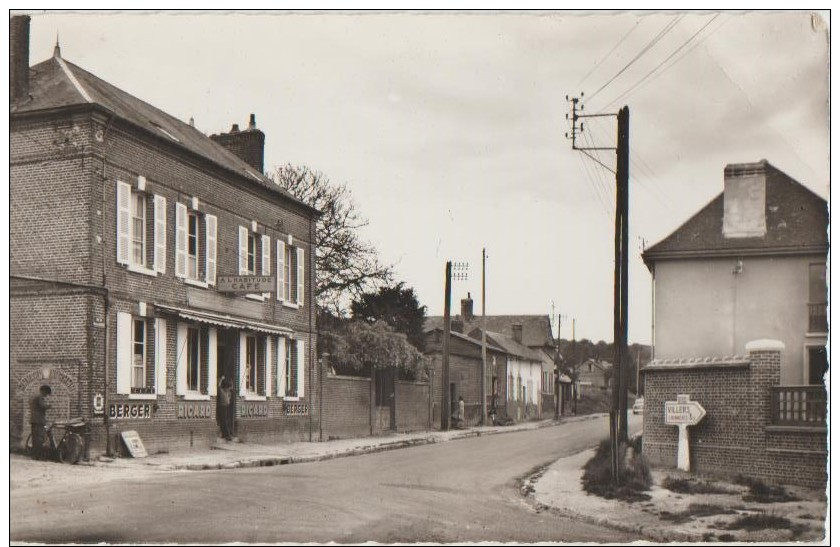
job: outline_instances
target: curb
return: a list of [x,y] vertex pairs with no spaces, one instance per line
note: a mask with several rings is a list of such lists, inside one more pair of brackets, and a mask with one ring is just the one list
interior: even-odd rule
[[[157,465],[158,469],[168,471],[195,471],[265,467],[301,463],[309,463],[347,457],[350,457],[424,445],[440,443],[469,438],[526,431],[532,431],[560,425],[566,421],[578,421],[598,418],[602,415],[589,415],[560,421],[546,420],[537,423],[535,427],[509,429],[503,428],[484,431],[472,429],[453,435],[449,438],[440,438],[433,435],[421,438],[404,440],[360,447],[341,452],[298,456],[270,456],[251,458],[245,458],[237,461],[224,463]],[[146,465],[156,465],[148,463]]]

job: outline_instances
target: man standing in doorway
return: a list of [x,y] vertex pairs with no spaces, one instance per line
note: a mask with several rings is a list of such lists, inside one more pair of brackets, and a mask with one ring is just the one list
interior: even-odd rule
[[231,409],[232,389],[231,382],[222,375],[220,382],[218,393],[218,398],[217,417],[220,427],[222,435],[228,441],[232,440],[231,429]]
[[42,457],[42,449],[46,440],[46,433],[45,429],[46,423],[46,413],[51,405],[47,398],[51,393],[51,388],[47,385],[42,385],[39,389],[39,394],[33,397],[30,402],[30,416],[32,447],[32,455],[33,459],[40,460]]

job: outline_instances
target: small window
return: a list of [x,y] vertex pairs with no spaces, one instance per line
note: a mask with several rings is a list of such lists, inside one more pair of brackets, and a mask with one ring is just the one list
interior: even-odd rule
[[200,275],[199,268],[199,228],[200,220],[198,216],[194,211],[189,211],[188,216],[187,249],[187,277],[194,280],[198,280]]
[[249,232],[247,246],[247,268],[246,275],[256,275],[257,267],[257,237],[253,232]]
[[286,245],[285,249],[284,270],[284,300],[287,302],[297,302],[297,286],[298,288],[297,275],[298,270],[297,263],[297,249],[291,245]]

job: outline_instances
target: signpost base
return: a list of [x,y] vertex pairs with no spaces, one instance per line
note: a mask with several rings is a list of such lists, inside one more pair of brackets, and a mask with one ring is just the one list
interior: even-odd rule
[[689,442],[688,426],[685,424],[678,425],[678,452],[677,463],[678,469],[685,471],[690,471]]

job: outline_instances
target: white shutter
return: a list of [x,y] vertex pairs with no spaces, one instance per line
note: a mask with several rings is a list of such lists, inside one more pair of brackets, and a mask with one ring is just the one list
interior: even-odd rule
[[285,251],[285,243],[279,239],[277,241],[277,293],[276,297],[278,301],[284,301],[284,277],[285,271],[284,267]]
[[165,273],[166,269],[166,229],[167,221],[166,198],[159,195],[154,195],[154,249],[153,266],[154,270],[160,273]]
[[248,236],[249,234],[247,228],[243,226],[239,226],[238,229],[239,237],[238,246],[239,252],[238,257],[239,271],[239,275],[245,275],[247,272],[248,262]]
[[165,319],[159,318],[155,318],[155,367],[156,389],[157,395],[165,395],[167,382],[167,323]]
[[239,395],[244,396],[246,392],[245,372],[247,336],[246,336],[245,332],[240,332],[239,357]]
[[187,378],[188,328],[187,324],[179,322],[177,325],[177,344],[176,351],[177,355],[176,364],[176,395],[185,395],[187,391]]
[[265,387],[264,394],[267,396],[271,395],[272,376],[271,372],[272,366],[272,338],[269,336],[265,336]]
[[297,340],[297,396],[302,398],[304,395],[304,373],[305,375],[304,366],[305,362],[304,357],[304,346],[305,344],[303,340]]
[[217,330],[214,328],[208,328],[208,365],[207,392],[209,396],[215,396],[217,393]]
[[175,259],[175,273],[176,277],[185,278],[187,269],[186,265],[187,255],[187,236],[188,218],[187,207],[183,204],[176,202],[176,218]]
[[281,397],[285,396],[285,389],[286,377],[285,372],[286,350],[286,337],[278,337],[277,368],[277,395]]
[[[262,262],[261,266],[262,268],[261,275],[265,276],[269,276],[271,272],[270,256],[271,256],[270,242],[271,238],[267,235],[262,235],[261,240]],[[270,298],[270,293],[263,293],[264,298]]]
[[216,285],[217,265],[217,219],[215,215],[205,215],[206,239],[206,262],[205,266],[206,282],[210,285]]
[[121,264],[129,264],[130,260],[130,239],[131,213],[130,209],[131,201],[131,185],[117,180],[116,186],[117,210],[116,226],[117,232],[117,262]]
[[297,301],[298,305],[303,305],[304,301],[305,283],[305,272],[304,249],[299,247],[297,249]]
[[131,388],[131,381],[132,331],[132,318],[131,314],[122,312],[117,312],[117,345],[116,349],[117,357],[117,394],[130,394]]

